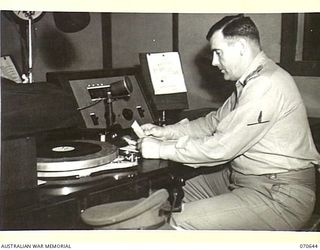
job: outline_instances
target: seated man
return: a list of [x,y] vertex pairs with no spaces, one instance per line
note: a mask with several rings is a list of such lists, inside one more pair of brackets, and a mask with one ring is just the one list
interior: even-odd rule
[[302,228],[312,213],[315,202],[315,178],[314,165],[319,163],[320,157],[312,139],[304,104],[294,81],[290,75],[265,55],[261,48],[259,34],[256,26],[250,18],[242,15],[225,17],[211,27],[207,35],[212,51],[212,65],[220,68],[225,80],[236,81],[236,91],[229,97],[218,111],[192,121],[185,120],[176,124],[160,127],[148,123],[142,126],[146,134],[154,136],[144,138],[137,144],[144,158],[160,158],[181,162],[195,168],[202,166],[213,168],[218,165],[229,163],[230,167],[193,178],[187,181],[184,189],[185,195],[182,213],[174,213],[171,220],[172,227],[187,229],[270,230],[296,230]]

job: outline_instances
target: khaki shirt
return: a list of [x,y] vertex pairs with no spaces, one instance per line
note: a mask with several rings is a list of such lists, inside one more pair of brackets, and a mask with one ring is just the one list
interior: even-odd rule
[[262,174],[286,172],[290,170],[304,169],[320,163],[320,157],[315,147],[308,122],[306,110],[299,92],[293,79],[289,74],[266,56],[264,52],[260,52],[254,60],[245,74],[236,82],[237,94],[233,93],[217,112],[212,112],[205,116],[192,121],[185,120],[173,125],[169,125],[164,128],[167,141],[163,141],[160,146],[160,158],[181,162],[193,167],[218,165],[231,161],[233,169],[244,174]]

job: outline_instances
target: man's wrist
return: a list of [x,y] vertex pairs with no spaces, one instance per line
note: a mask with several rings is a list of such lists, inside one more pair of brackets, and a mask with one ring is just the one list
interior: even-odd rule
[[159,155],[161,159],[172,159],[175,154],[176,147],[175,146],[176,142],[174,141],[164,141],[160,143],[159,151]]

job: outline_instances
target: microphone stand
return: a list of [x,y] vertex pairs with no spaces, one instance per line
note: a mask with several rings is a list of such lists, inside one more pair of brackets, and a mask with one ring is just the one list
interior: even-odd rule
[[121,126],[114,124],[114,120],[113,105],[114,98],[113,98],[110,85],[108,86],[107,87],[107,94],[105,100],[104,98],[105,114],[106,126],[104,134],[104,140],[109,142],[114,141],[117,139],[119,131],[121,128]]
[[111,90],[110,84],[107,88],[107,95],[104,101],[105,108],[105,112],[106,128],[106,132],[107,134],[107,130],[111,128],[113,124],[113,109],[112,102],[113,102]]

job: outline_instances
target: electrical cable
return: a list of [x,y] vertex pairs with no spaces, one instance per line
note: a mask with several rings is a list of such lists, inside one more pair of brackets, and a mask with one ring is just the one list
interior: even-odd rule
[[102,101],[104,99],[100,99],[100,100],[95,101],[97,102],[92,103],[87,106],[77,108],[78,111],[80,111],[91,107],[96,105]]

